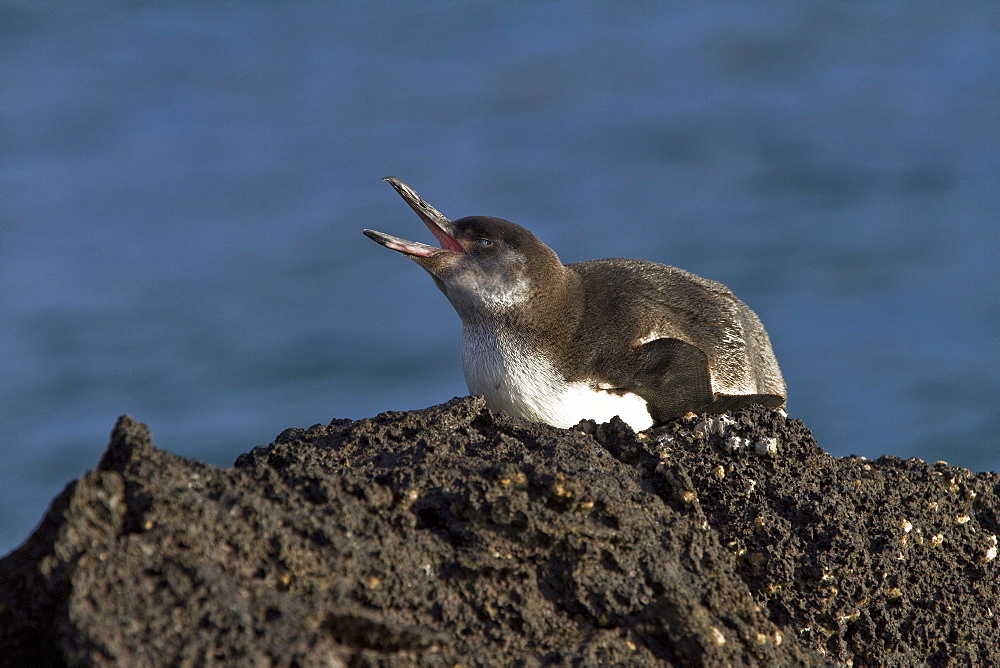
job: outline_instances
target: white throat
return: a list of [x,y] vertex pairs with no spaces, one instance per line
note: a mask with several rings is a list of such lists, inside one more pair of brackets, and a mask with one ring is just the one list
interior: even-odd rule
[[563,428],[573,427],[582,419],[592,419],[600,423],[618,416],[638,432],[654,425],[645,400],[635,394],[611,392],[585,382],[567,382],[549,359],[491,325],[481,322],[463,325],[462,352],[465,377],[470,393],[485,396],[487,408]]

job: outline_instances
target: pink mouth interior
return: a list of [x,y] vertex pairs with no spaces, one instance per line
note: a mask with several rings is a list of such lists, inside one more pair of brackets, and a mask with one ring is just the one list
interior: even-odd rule
[[464,248],[460,245],[456,239],[438,228],[435,224],[427,223],[428,227],[441,245],[442,249],[458,253],[465,253]]

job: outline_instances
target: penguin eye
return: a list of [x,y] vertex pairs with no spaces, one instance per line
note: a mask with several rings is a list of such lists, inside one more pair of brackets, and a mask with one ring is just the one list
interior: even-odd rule
[[485,238],[477,238],[473,241],[480,246],[486,248],[493,247],[494,243],[491,239]]

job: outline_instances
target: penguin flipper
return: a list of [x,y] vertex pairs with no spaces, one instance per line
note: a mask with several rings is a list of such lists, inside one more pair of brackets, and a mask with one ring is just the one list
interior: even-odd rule
[[646,399],[650,414],[656,424],[678,418],[689,412],[701,410],[712,403],[715,398],[712,389],[707,355],[698,347],[675,338],[659,338],[641,345],[632,353],[633,375],[631,384],[639,395]]

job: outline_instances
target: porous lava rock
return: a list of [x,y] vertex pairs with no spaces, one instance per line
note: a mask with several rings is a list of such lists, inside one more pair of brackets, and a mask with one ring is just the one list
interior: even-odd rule
[[990,665],[1000,662],[1000,593],[996,537],[1000,530],[1000,476],[915,460],[834,458],[819,448],[806,428],[780,411],[755,407],[722,416],[691,416],[637,435],[619,420],[564,430],[490,413],[479,398],[463,398],[423,410],[285,431],[274,442],[239,457],[232,469],[213,467],[156,449],[145,426],[123,416],[98,467],[65,488],[28,542],[0,561],[0,660],[6,665],[525,665]]

